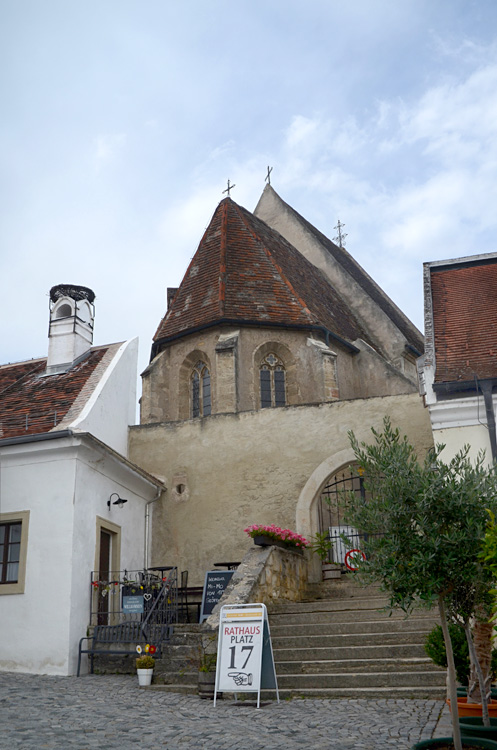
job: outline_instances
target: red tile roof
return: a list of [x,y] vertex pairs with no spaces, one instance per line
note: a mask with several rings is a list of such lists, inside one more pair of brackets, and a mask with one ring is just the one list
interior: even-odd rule
[[67,372],[43,377],[46,367],[46,358],[0,366],[0,439],[44,433],[52,430],[61,423],[88,383],[107,353],[115,345],[93,348],[85,358]]
[[166,315],[160,324],[153,340],[160,343],[199,327],[224,321],[269,325],[320,326],[350,342],[358,338],[368,339],[367,335],[341,297],[319,270],[277,232],[231,199],[226,197],[218,206]]
[[435,266],[431,268],[431,280],[436,368],[435,382],[468,381],[473,380],[475,375],[480,379],[497,377],[497,259],[483,260],[443,266]]

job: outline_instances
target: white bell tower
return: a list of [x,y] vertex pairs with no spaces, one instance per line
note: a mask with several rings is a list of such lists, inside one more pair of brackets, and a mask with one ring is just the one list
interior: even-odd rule
[[81,286],[63,284],[52,287],[50,291],[50,307],[49,344],[47,364],[47,374],[55,374],[66,370],[79,358],[91,348],[93,340],[94,314],[94,304],[95,294],[91,289]]

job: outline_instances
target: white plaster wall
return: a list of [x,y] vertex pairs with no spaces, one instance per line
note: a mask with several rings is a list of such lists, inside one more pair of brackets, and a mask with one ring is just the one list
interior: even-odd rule
[[[299,497],[309,479],[323,462],[329,459],[329,474],[341,468],[341,457],[349,446],[347,431],[352,428],[360,439],[371,441],[371,425],[381,429],[383,415],[390,414],[393,424],[400,426],[422,455],[433,444],[428,410],[424,408],[418,394],[411,394],[308,406],[298,406],[213,416],[198,420],[132,427],[130,431],[130,458],[156,475],[164,476],[171,491],[156,505],[153,529],[153,562],[177,565],[179,570],[188,569],[192,586],[203,583],[204,574],[217,561],[240,560],[252,542],[242,531],[250,523],[272,523],[307,532],[302,518],[312,518],[312,493],[307,497],[308,509],[297,512]],[[174,491],[179,480],[186,487],[181,494]]]
[[122,344],[79,417],[70,425],[71,429],[90,432],[122,455],[127,456],[128,425],[136,424],[136,389],[138,346],[138,337]]
[[475,425],[433,430],[433,437],[435,444],[444,444],[445,447],[441,454],[441,460],[448,462],[460,451],[467,445],[470,445],[469,456],[472,461],[476,461],[479,451],[485,451],[485,458],[486,466],[492,466],[490,441],[487,426],[479,424]]
[[70,605],[75,466],[74,451],[66,451],[64,455],[46,449],[46,444],[39,443],[28,446],[15,446],[1,449],[0,500],[0,512],[30,510],[25,587],[24,594],[0,595],[0,669],[4,671],[17,671],[52,674],[67,674]]
[[[144,564],[145,503],[155,496],[156,488],[126,465],[81,436],[5,447],[0,448],[0,512],[30,510],[25,589],[24,594],[0,595],[0,671],[17,671],[60,675],[75,674],[79,639],[85,635],[89,621],[91,571],[95,569],[95,558],[97,539],[97,515],[121,527],[121,569],[142,569]],[[117,506],[106,507],[112,491],[129,500],[120,510]]]

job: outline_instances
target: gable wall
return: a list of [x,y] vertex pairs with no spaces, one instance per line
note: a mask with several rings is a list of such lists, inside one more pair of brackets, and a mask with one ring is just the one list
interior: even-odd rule
[[297,516],[297,504],[301,493],[309,478],[323,462],[350,449],[347,431],[352,428],[360,439],[371,440],[370,426],[380,428],[384,415],[389,414],[394,425],[399,425],[422,455],[432,444],[429,416],[417,393],[390,397],[329,403],[311,406],[297,406],[214,416],[180,422],[137,426],[130,429],[130,459],[152,472],[165,477],[168,491],[154,509],[152,564],[170,564],[189,570],[191,585],[202,585],[205,571],[212,569],[213,563],[225,560],[240,561],[251,542],[242,530],[250,523],[272,523],[300,531],[301,522]]
[[405,370],[403,355],[406,339],[399,329],[362,288],[305,227],[292,214],[273,191],[265,191],[255,209],[254,214],[280,233],[310,261],[322,271],[349,305],[370,335],[378,349],[391,362],[415,382],[416,376],[414,369],[408,366]]

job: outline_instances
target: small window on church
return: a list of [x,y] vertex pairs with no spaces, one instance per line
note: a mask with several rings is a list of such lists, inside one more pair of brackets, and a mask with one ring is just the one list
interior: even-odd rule
[[283,363],[274,354],[270,353],[263,360],[260,366],[260,388],[261,408],[284,406],[286,405],[286,392],[285,371]]
[[196,365],[192,373],[191,378],[192,410],[192,417],[207,416],[211,414],[211,389],[210,372],[204,362],[199,361]]

